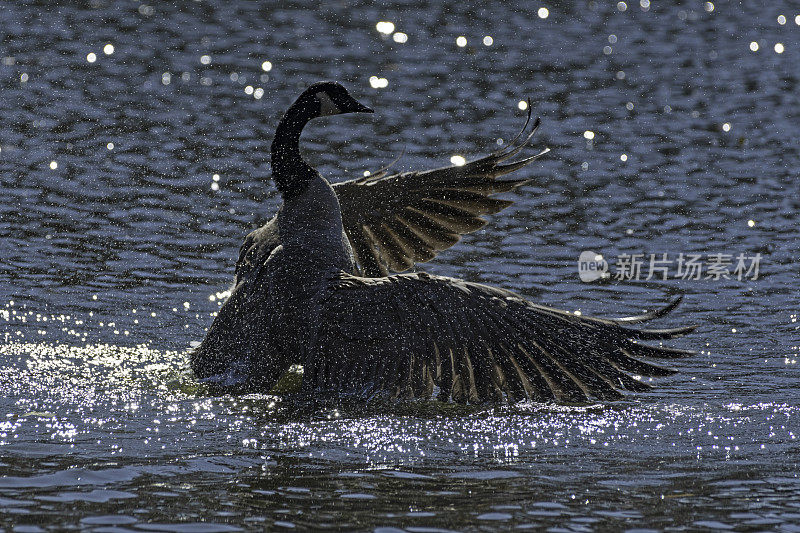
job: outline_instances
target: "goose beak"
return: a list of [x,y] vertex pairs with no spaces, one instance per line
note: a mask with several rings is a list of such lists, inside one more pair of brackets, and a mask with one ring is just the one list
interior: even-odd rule
[[343,110],[344,113],[353,113],[357,112],[364,113],[374,113],[374,110],[360,103],[354,99],[352,99]]

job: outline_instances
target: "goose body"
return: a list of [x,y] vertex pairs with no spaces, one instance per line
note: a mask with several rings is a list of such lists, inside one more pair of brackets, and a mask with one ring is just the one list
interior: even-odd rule
[[511,291],[424,273],[386,275],[430,258],[482,224],[481,214],[496,212],[509,204],[490,195],[514,188],[525,181],[495,181],[496,177],[529,163],[538,155],[508,164],[501,163],[516,154],[529,138],[505,151],[468,164],[466,169],[450,168],[346,182],[336,188],[301,159],[298,144],[302,127],[313,118],[332,114],[372,111],[354,100],[338,82],[323,82],[310,86],[289,109],[278,126],[272,148],[273,178],[284,202],[273,220],[246,238],[237,265],[235,286],[199,347],[191,353],[191,365],[197,378],[232,391],[269,391],[292,363],[304,365],[303,392],[309,395],[438,399],[472,403],[525,399],[566,402],[621,398],[620,389],[643,391],[650,387],[628,375],[663,376],[674,372],[641,359],[689,356],[692,352],[647,345],[639,340],[673,338],[694,328],[661,330],[635,329],[628,325],[658,317],[675,307],[677,301],[649,315],[614,320],[583,317],[532,303]]

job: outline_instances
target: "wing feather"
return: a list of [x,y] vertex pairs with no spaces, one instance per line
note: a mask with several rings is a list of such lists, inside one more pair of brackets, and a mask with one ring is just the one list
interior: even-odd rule
[[[580,316],[531,303],[512,292],[450,278],[418,274],[404,274],[381,278],[368,278],[339,273],[321,300],[320,329],[308,362],[304,388],[307,392],[332,392],[338,394],[381,394],[400,399],[430,398],[438,386],[438,400],[471,403],[527,400],[582,404],[592,399],[617,400],[623,397],[622,390],[638,392],[650,390],[650,386],[629,375],[665,376],[675,372],[643,361],[638,358],[675,358],[694,353],[685,350],[647,345],[635,340],[637,331],[614,321]],[[354,359],[356,363],[344,362],[344,358]],[[357,376],[341,377],[352,371]]]
[[396,218],[385,222],[385,226],[391,231],[396,239],[401,242],[403,247],[411,251],[415,257],[421,258],[420,261],[426,261],[432,259],[436,254],[436,250],[427,243],[406,224],[402,223],[400,219]]
[[[480,216],[497,213],[513,202],[491,196],[510,191],[530,181],[526,179],[498,180],[498,178],[527,166],[548,150],[505,164],[527,147],[539,124],[538,118],[531,131],[526,133],[530,119],[530,113],[524,127],[513,141],[505,148],[461,166],[449,166],[425,171],[396,173],[389,175],[385,168],[371,176],[347,181],[333,185],[340,203],[345,231],[352,244],[362,274],[369,277],[382,277],[389,271],[400,272],[408,269],[416,263],[430,260],[440,251],[454,245],[462,235],[475,231],[487,223]],[[377,229],[382,225],[392,228],[393,234]],[[398,236],[401,242],[411,246],[398,246]],[[419,246],[414,241],[420,241],[425,246]]]
[[430,248],[439,251],[449,248],[457,242],[460,237],[438,222],[408,207],[406,207],[402,215],[394,217],[399,221],[405,225],[427,243]]

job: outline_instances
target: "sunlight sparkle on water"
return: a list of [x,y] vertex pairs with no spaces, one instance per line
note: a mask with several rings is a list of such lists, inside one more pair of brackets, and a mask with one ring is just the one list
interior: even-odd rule
[[493,42],[493,38],[490,36],[485,36],[483,39],[483,44],[486,46],[492,46]]
[[376,30],[383,34],[388,35],[394,32],[395,28],[394,23],[387,21],[381,21],[376,24]]
[[467,41],[466,37],[462,36],[458,36],[460,37],[457,37],[456,42],[457,46],[461,47],[465,47],[467,45]]
[[522,100],[518,102],[518,108],[521,110],[527,110],[528,108],[528,102],[524,100]]
[[585,139],[590,140],[594,139],[595,135],[596,134],[592,131],[588,130],[584,132],[583,135]]
[[774,45],[774,49],[775,53],[780,54],[781,54],[785,51],[784,46],[782,43],[777,43]]
[[106,146],[108,150],[113,150],[115,146],[113,142],[108,142]]
[[711,2],[706,2],[704,6],[705,11],[711,13],[709,12],[713,12],[715,8],[714,4]]
[[724,123],[722,126],[723,131],[728,132],[730,131],[731,127],[730,123]]
[[261,67],[264,72],[269,72],[272,68],[273,66],[271,62],[269,61],[264,61],[263,63],[262,61]]
[[756,41],[752,41],[749,46],[749,47],[752,52],[755,52],[759,50],[759,45]]
[[381,88],[386,88],[388,85],[388,79],[375,76],[371,76],[369,79],[369,82],[372,88],[378,89]]
[[93,63],[96,61],[97,57],[95,53],[91,52],[86,56],[86,58],[87,62],[92,63]]
[[785,25],[787,20],[785,16],[781,14],[777,17],[777,21],[779,25]]
[[408,35],[402,32],[397,32],[392,35],[392,37],[394,42],[401,43],[401,44],[407,42],[408,38]]
[[57,161],[53,160],[55,161],[51,161],[49,165],[50,169],[52,169],[54,170],[58,168],[58,164]]
[[463,156],[459,155],[453,155],[450,159],[451,163],[456,166],[462,166],[466,164],[466,160]]
[[109,43],[104,46],[103,51],[106,55],[110,55],[114,53],[115,49],[113,45]]
[[210,64],[211,62],[211,56],[209,55],[202,55],[200,59],[201,64],[206,65]]
[[545,7],[541,7],[540,9],[539,7],[537,14],[539,18],[544,19],[548,18],[549,14],[549,10]]
[[623,2],[621,1],[617,3],[617,8],[618,10],[623,12],[627,10],[627,6],[626,2]]

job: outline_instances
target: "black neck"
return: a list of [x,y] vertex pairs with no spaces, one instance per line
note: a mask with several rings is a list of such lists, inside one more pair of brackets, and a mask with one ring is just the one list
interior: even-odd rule
[[302,193],[316,173],[303,159],[299,150],[299,141],[302,130],[308,121],[316,116],[313,103],[301,98],[289,108],[277,127],[271,148],[271,162],[273,179],[279,191],[285,199]]

